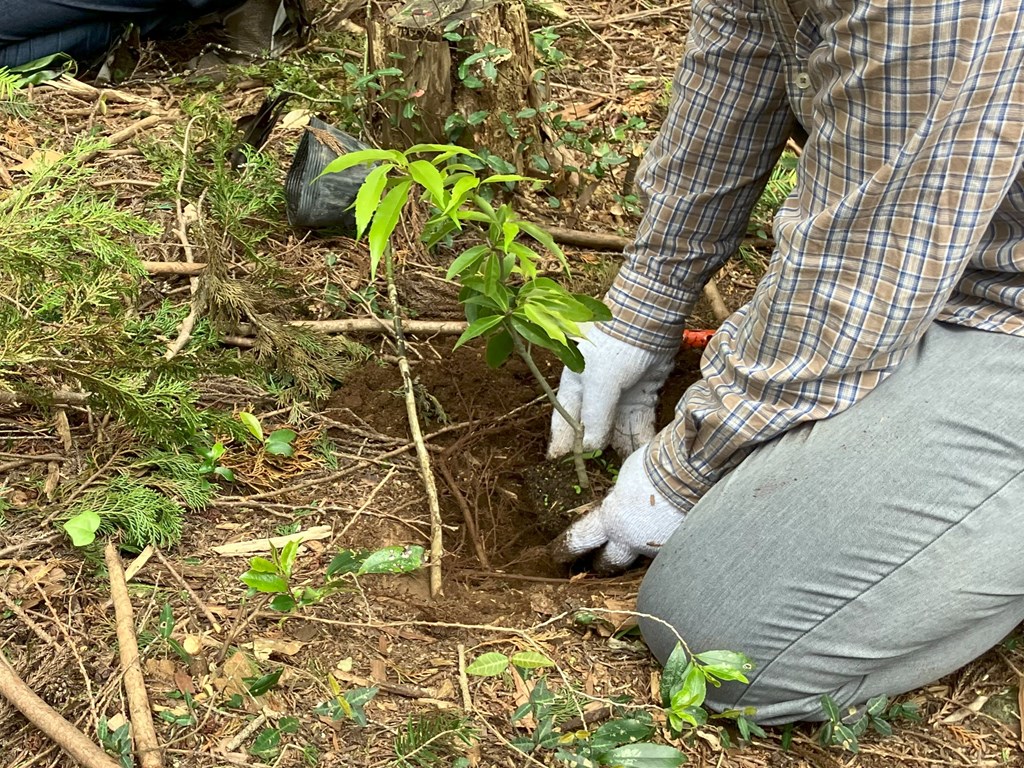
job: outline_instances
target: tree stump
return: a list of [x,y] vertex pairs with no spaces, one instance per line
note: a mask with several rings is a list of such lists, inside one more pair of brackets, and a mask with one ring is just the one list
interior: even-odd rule
[[417,143],[454,143],[496,154],[523,171],[524,149],[538,141],[536,122],[515,118],[518,113],[530,106],[534,57],[525,7],[521,0],[409,0],[384,18],[371,20],[366,29],[370,71],[382,72],[381,89],[367,122],[382,145],[400,149]]

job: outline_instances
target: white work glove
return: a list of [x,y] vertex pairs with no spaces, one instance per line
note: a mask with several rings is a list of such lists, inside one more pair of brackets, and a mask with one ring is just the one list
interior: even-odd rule
[[[583,446],[585,451],[601,450],[610,443],[621,456],[627,456],[652,439],[655,432],[655,409],[658,393],[673,368],[674,350],[650,351],[619,340],[603,332],[596,324],[582,324],[584,336],[577,344],[585,362],[585,369],[580,375],[564,368],[557,399],[569,414],[581,422],[584,431]],[[573,452],[574,431],[556,409],[552,419],[548,458],[553,459]]]
[[644,465],[646,445],[630,455],[622,465],[615,485],[599,506],[588,512],[565,531],[551,544],[553,556],[559,562],[568,562],[601,547],[594,560],[593,567],[597,573],[612,573],[625,570],[641,555],[654,556],[684,519],[685,514],[661,495],[649,478]]

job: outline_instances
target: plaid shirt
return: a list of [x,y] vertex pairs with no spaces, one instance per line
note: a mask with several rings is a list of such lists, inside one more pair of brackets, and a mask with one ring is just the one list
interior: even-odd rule
[[1019,2],[993,0],[809,0],[806,8],[785,0],[694,0],[692,25],[669,116],[643,162],[639,178],[647,215],[608,296],[615,318],[605,329],[615,337],[649,349],[674,349],[703,284],[737,251],[752,208],[797,121],[810,133],[798,166],[798,184],[775,219],[776,251],[751,301],[724,323],[704,353],[701,380],[690,387],[678,405],[674,422],[656,436],[647,454],[647,469],[659,490],[685,511],[757,446],[802,423],[829,417],[851,406],[891,373],[934,320],[1024,336],[1024,60],[1024,19]]

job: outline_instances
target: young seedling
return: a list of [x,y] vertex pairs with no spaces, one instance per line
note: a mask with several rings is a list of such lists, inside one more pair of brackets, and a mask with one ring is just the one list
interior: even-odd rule
[[358,234],[368,233],[372,278],[388,251],[388,244],[415,185],[423,189],[423,199],[432,207],[432,215],[423,232],[425,242],[431,248],[472,226],[483,240],[459,252],[447,271],[447,278],[457,280],[461,286],[460,297],[469,325],[456,344],[456,348],[475,338],[487,339],[485,359],[490,367],[499,367],[514,353],[522,359],[553,406],[571,426],[575,434],[574,459],[580,488],[589,488],[582,450],[582,425],[564,409],[533,358],[533,346],[549,349],[571,370],[581,372],[585,363],[575,340],[582,336],[579,324],[610,319],[610,312],[602,302],[585,295],[571,293],[557,282],[540,274],[539,266],[545,259],[534,247],[538,246],[553,255],[567,272],[569,267],[564,254],[547,231],[518,217],[509,204],[493,205],[487,196],[497,187],[531,179],[511,174],[495,174],[482,179],[462,159],[478,157],[461,146],[425,144],[404,151],[371,149],[344,155],[329,164],[324,173],[341,172],[356,165],[376,163],[361,186],[354,206]]
[[270,455],[289,457],[294,454],[294,448],[292,444],[297,436],[296,432],[288,428],[277,429],[265,437],[260,420],[252,414],[247,412],[239,413],[239,419],[250,433],[260,442],[264,444],[264,448]]

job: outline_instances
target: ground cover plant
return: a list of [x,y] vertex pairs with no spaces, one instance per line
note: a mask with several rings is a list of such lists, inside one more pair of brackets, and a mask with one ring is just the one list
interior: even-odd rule
[[[1024,656],[1016,635],[967,668],[924,689],[849,714],[823,699],[824,723],[760,729],[746,711],[719,716],[702,706],[715,681],[752,674],[742,648],[690,654],[684,640],[666,669],[656,666],[637,633],[634,609],[642,568],[612,579],[571,572],[550,564],[545,545],[588,496],[571,461],[546,464],[543,441],[552,408],[538,380],[554,386],[579,323],[601,315],[593,300],[606,287],[638,218],[632,180],[639,154],[664,116],[666,88],[681,52],[688,5],[584,2],[527,5],[538,101],[444,116],[442,145],[364,158],[381,168],[355,212],[365,238],[293,232],[287,222],[281,183],[311,111],[354,133],[374,103],[411,122],[404,58],[375,69],[365,57],[366,4],[312,3],[315,36],[302,50],[238,67],[224,84],[189,81],[175,41],[141,50],[134,76],[102,89],[60,73],[61,63],[0,76],[0,649],[0,692],[15,674],[117,765],[152,759],[127,691],[143,692],[152,707],[153,739],[166,766],[676,766],[1021,765],[1019,698]],[[795,151],[784,158],[753,218],[743,252],[715,277],[718,298],[731,310],[748,298],[771,253],[771,216],[793,182]],[[0,767],[69,766],[77,764],[0,695]],[[508,50],[450,29],[442,33],[465,58],[452,69],[458,87],[483,93],[501,78]],[[282,121],[259,146],[239,147],[238,121],[281,92],[290,96]],[[682,347],[659,418],[697,374],[699,351]],[[468,144],[496,124],[516,143],[519,159]],[[595,497],[613,483],[617,458],[584,457]],[[140,676],[125,676],[122,652],[138,646]],[[711,301],[698,306],[694,327],[716,327]],[[602,236],[602,248],[579,244],[578,231]],[[134,613],[127,622],[114,617],[127,601]]]

